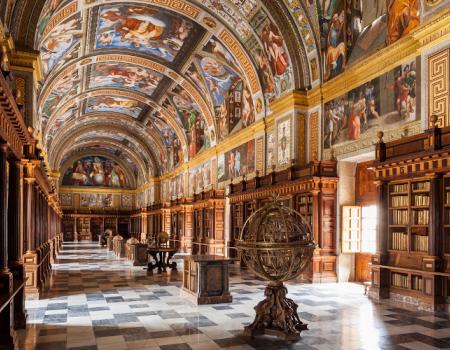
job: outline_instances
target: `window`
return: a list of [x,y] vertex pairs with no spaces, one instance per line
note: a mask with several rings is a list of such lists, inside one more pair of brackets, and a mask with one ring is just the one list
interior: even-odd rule
[[377,210],[377,206],[373,205],[371,206],[343,206],[342,211],[342,228],[341,232],[342,236],[342,253],[358,253],[362,252],[367,253],[375,253],[376,249]]

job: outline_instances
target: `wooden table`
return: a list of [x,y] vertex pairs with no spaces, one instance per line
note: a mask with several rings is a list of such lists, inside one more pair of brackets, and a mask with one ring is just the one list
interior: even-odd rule
[[158,268],[158,273],[166,272],[167,267],[176,270],[177,266],[176,262],[172,261],[173,262],[169,262],[178,250],[178,248],[172,247],[149,247],[147,250],[148,254],[153,258],[155,262],[149,261],[148,266],[148,272],[153,271],[153,269]]
[[222,256],[208,255],[194,255],[184,257],[183,286],[183,291],[191,295],[198,304],[209,304],[228,303],[232,302],[232,297],[229,291],[229,263],[232,261]]

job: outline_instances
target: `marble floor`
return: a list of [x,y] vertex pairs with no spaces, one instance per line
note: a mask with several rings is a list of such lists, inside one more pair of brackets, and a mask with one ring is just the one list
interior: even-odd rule
[[240,272],[237,267],[232,268],[230,287],[234,303],[208,306],[197,306],[180,294],[181,273],[149,276],[142,267],[132,267],[126,260],[118,258],[92,243],[66,243],[54,268],[51,287],[40,300],[27,300],[28,328],[19,333],[20,349],[60,349],[111,350],[132,349],[153,350],[276,349],[328,350],[333,349],[351,350],[356,349],[450,349],[450,317],[446,315],[407,311],[391,306],[375,304],[364,295],[362,286],[354,284],[288,285],[290,295],[299,305],[300,318],[309,324],[309,330],[303,332],[301,340],[296,343],[287,343],[270,337],[246,338],[240,335],[244,326],[254,319],[253,307],[263,298],[264,284],[248,272]]

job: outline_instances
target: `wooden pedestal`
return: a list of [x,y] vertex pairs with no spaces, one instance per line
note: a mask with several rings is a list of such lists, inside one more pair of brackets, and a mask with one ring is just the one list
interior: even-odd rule
[[113,251],[113,238],[111,237],[107,237],[107,250],[109,251]]
[[127,250],[129,251],[128,258],[130,260],[131,260],[133,266],[145,266],[148,264],[148,260],[147,245],[143,244],[127,244]]
[[229,266],[230,260],[220,256],[208,255],[196,255],[192,256],[188,256],[184,258],[183,286],[183,290],[193,296],[197,304],[209,304],[228,303],[232,302],[232,297],[229,291]]

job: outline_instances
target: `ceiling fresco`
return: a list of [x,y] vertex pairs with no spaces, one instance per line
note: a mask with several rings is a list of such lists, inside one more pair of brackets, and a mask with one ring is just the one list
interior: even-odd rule
[[[268,103],[297,87],[303,86],[304,82],[295,80],[293,62],[290,57],[285,38],[268,8],[259,0],[190,1],[108,0],[48,0],[42,10],[35,37],[36,48],[40,51],[44,80],[38,94],[39,111],[38,124],[52,167],[59,168],[69,151],[61,146],[70,140],[70,151],[78,149],[81,143],[85,144],[83,150],[88,151],[90,146],[116,153],[112,145],[123,145],[132,156],[147,166],[140,178],[161,174],[172,169],[225,139],[229,135],[245,128],[270,113]],[[96,123],[116,128],[116,132],[87,129],[93,122],[93,115]],[[150,146],[146,155],[140,154],[142,144]]]

